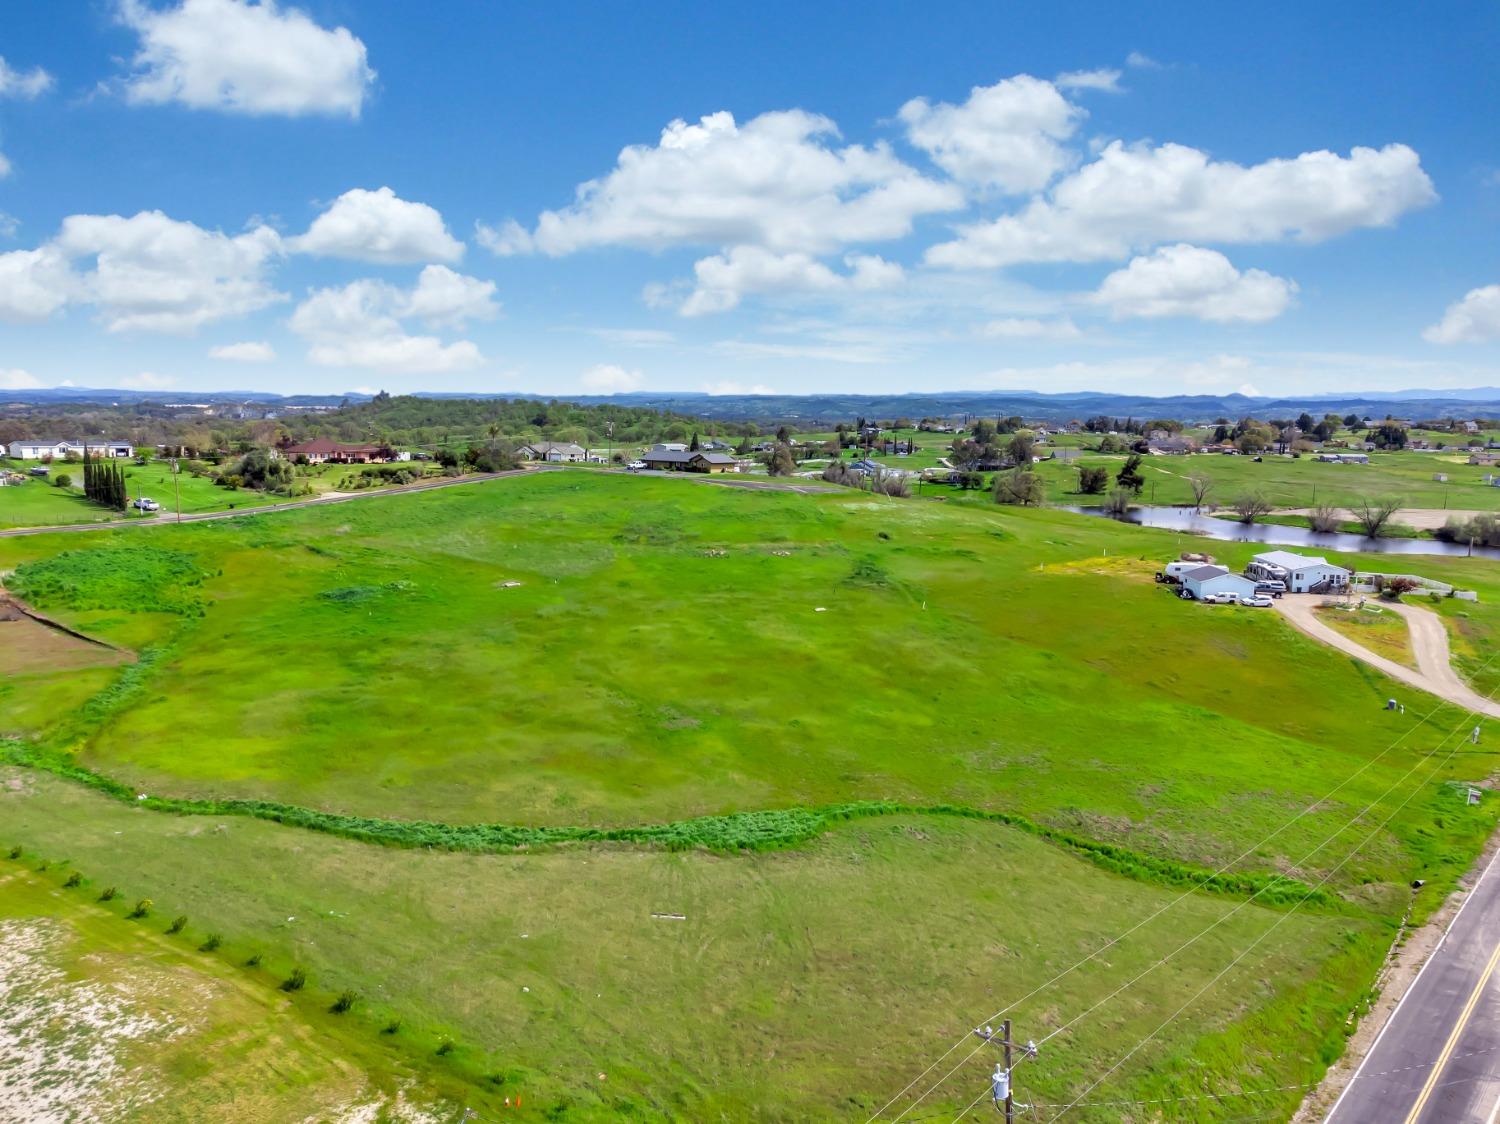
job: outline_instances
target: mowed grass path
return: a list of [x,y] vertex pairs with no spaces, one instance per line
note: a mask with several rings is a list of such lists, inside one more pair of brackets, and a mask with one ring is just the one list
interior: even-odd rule
[[[17,731],[76,751],[87,765],[154,794],[257,797],[371,816],[463,822],[630,825],[715,813],[876,798],[959,803],[1014,813],[1209,867],[1230,860],[1405,736],[1407,740],[1277,837],[1250,864],[1292,863],[1355,810],[1382,795],[1463,716],[1412,701],[1404,718],[1380,709],[1392,686],[1261,613],[1212,612],[1174,600],[1147,577],[1169,536],[1061,513],[947,509],[943,504],[875,500],[862,494],[786,495],[671,481],[559,473],[341,508],[170,529],[170,544],[209,576],[187,592],[122,588],[112,596],[142,605],[201,597],[201,618],[94,608],[70,614],[83,627],[165,651],[137,692],[111,711],[68,713],[55,728]],[[1349,876],[1400,880],[1421,835],[1406,815]],[[109,540],[61,537],[0,544],[0,565],[80,549],[114,550]],[[1459,758],[1448,774],[1469,780],[1488,772],[1489,754]]]

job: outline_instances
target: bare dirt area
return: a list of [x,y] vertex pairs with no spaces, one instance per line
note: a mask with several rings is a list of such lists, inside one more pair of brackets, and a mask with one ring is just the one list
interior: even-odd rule
[[[1451,519],[1456,518],[1467,521],[1477,515],[1493,513],[1461,509],[1425,509],[1416,508],[1398,510],[1392,521],[1418,530],[1429,531],[1440,529]],[[1311,508],[1288,508],[1279,513],[1288,515],[1311,516]],[[1348,509],[1337,509],[1339,519],[1343,521],[1356,521],[1356,515]]]
[[90,640],[38,620],[8,598],[0,597],[0,675],[74,670],[119,664],[130,660],[130,653]]

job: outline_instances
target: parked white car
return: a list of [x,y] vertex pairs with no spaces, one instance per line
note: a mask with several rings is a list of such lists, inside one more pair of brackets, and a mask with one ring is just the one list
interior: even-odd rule
[[1212,604],[1235,604],[1239,599],[1236,594],[1226,591],[1225,592],[1213,593],[1206,595],[1203,599],[1205,603]]
[[141,511],[146,512],[155,512],[160,510],[160,504],[150,498],[142,497],[132,502],[132,506]]
[[1239,604],[1250,607],[1272,607],[1273,601],[1271,597],[1263,594],[1257,594],[1243,596],[1239,598]]
[[639,471],[647,468],[646,462],[639,460],[634,460],[626,463],[626,468],[631,471]]

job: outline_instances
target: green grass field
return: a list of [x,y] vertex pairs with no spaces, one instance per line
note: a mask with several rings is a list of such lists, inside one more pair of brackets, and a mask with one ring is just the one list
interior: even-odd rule
[[[140,515],[133,510],[122,516],[85,499],[82,492],[82,464],[58,463],[50,466],[52,477],[67,473],[74,481],[70,488],[58,488],[47,479],[29,478],[25,484],[0,488],[0,528],[55,525],[139,519]],[[307,497],[287,497],[250,490],[221,488],[206,477],[196,477],[184,472],[177,477],[182,513],[225,511],[240,507],[276,505]],[[164,511],[176,511],[177,497],[169,463],[155,460],[139,466],[132,461],[124,465],[131,500],[143,496],[158,501]],[[359,471],[359,466],[325,465],[311,467],[298,481],[312,487],[315,495],[335,489],[341,477]],[[0,459],[0,467],[25,474],[36,462]]]
[[[1216,917],[1230,919],[1170,970],[1062,1038],[1034,1079],[1038,1099],[1068,1099],[1273,923],[1276,935],[1110,1084],[1123,1098],[1253,1090],[1310,1081],[1339,1050],[1346,1016],[1361,1000],[1419,876],[1419,919],[1474,857],[1497,816],[1491,801],[1469,809],[1444,782],[1488,777],[1496,762],[1487,747],[1449,755],[1464,718],[1293,632],[1274,614],[1182,604],[1149,578],[1195,539],[1060,512],[884,499],[845,489],[802,495],[601,473],[557,472],[353,504],[121,535],[53,535],[0,540],[7,587],[82,630],[140,654],[124,667],[37,667],[0,694],[0,730],[26,768],[0,794],[15,842],[223,935],[235,957],[262,950],[272,975],[305,965],[317,990],[358,989],[370,1020],[406,1019],[403,1048],[426,1060],[445,1035],[461,1045],[432,1075],[476,1080],[479,1099],[523,1086],[566,1119],[864,1119],[976,1019],[1146,915],[1207,869],[1228,865],[1262,888],[1277,873],[1331,889],[1291,915],[1286,887],[1236,911],[1246,889],[1199,895],[1015,1015],[1041,1032],[1061,1025]],[[765,820],[767,850],[670,852],[648,842],[711,843],[715,821],[609,842],[467,854],[383,846],[253,818],[240,805],[175,805],[173,799],[254,799],[388,821],[611,830],[858,800],[899,800],[908,810],[794,831],[789,818]],[[1481,591],[1479,603],[1443,603],[1482,683],[1500,595],[1500,566],[1476,560],[1419,558],[1399,565]],[[1168,1119],[1233,1119],[1245,1104],[1185,1101]],[[983,1087],[978,1069],[932,1099],[951,1115]],[[1003,814],[1011,823],[920,813],[937,804]],[[416,842],[425,830],[397,822],[362,836]],[[1231,565],[1256,548],[1210,543]],[[47,773],[92,770],[95,789]],[[1264,1103],[1288,1113],[1298,1094],[1286,1090]],[[1392,693],[1410,703],[1404,717],[1381,709]]]

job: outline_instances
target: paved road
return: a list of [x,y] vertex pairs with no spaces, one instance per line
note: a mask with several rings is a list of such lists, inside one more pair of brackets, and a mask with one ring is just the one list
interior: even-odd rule
[[422,482],[396,487],[364,490],[359,492],[317,497],[284,503],[239,508],[232,510],[183,514],[179,517],[164,510],[154,517],[75,524],[22,527],[0,530],[0,537],[15,537],[45,534],[102,531],[123,528],[163,526],[242,517],[259,514],[288,511],[383,496],[389,496],[488,481],[534,472],[555,471],[548,466],[539,465],[496,473],[476,474]]
[[1406,618],[1411,634],[1413,650],[1419,669],[1413,669],[1380,656],[1331,628],[1316,617],[1314,611],[1323,601],[1319,596],[1288,594],[1274,602],[1276,608],[1300,631],[1328,645],[1366,662],[1392,677],[1473,712],[1500,718],[1500,704],[1481,695],[1459,677],[1451,665],[1447,631],[1440,618],[1430,611],[1406,604],[1382,604],[1382,608],[1394,610]]
[[1491,1124],[1500,1121],[1500,875],[1495,869],[1500,857],[1497,852],[1464,903],[1434,953],[1425,964],[1326,1119],[1326,1124]]

